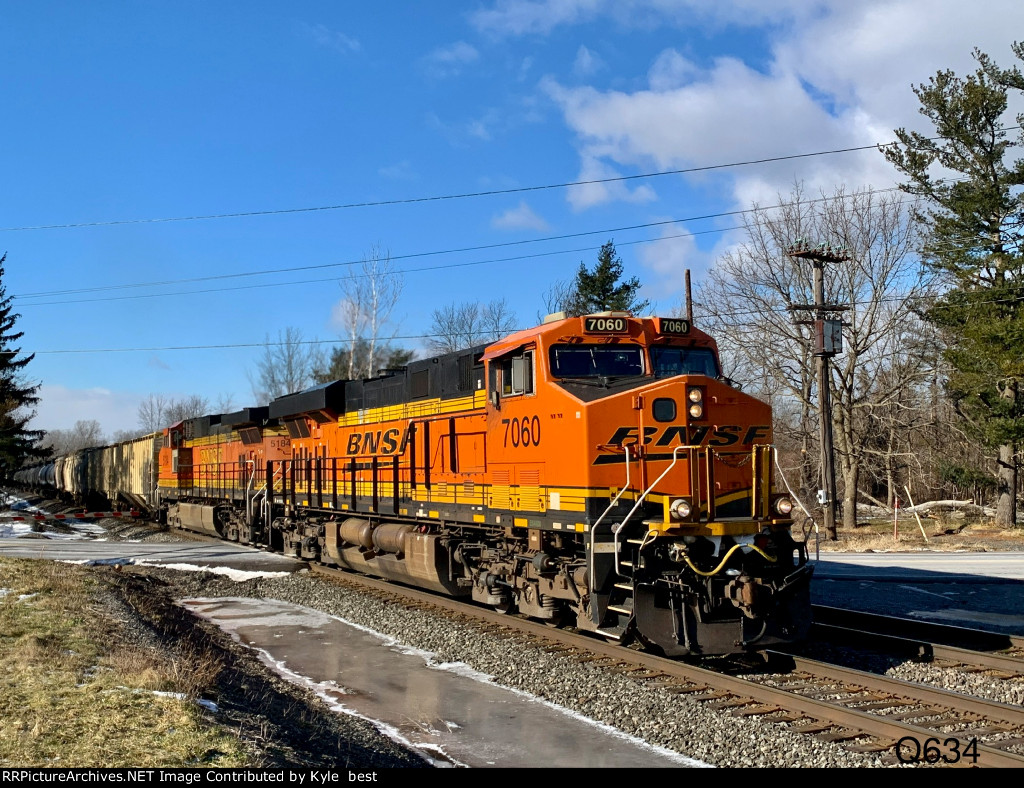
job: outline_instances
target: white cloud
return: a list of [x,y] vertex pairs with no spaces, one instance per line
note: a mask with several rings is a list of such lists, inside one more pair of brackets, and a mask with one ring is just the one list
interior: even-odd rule
[[713,254],[699,249],[695,238],[683,225],[668,225],[661,229],[659,240],[637,246],[636,257],[649,274],[640,278],[646,283],[640,295],[651,300],[653,306],[665,314],[677,304],[664,301],[668,295],[684,292],[686,268],[691,270],[691,280],[697,282],[704,275],[714,259]]
[[517,79],[521,82],[526,80],[534,64],[534,58],[527,56],[521,62],[519,66]]
[[573,73],[579,77],[584,77],[592,75],[604,68],[604,63],[602,59],[585,46],[581,45],[578,50],[573,66]]
[[411,163],[407,160],[403,160],[394,164],[387,166],[378,169],[378,174],[385,178],[397,180],[410,180],[416,177],[412,169]]
[[310,39],[318,45],[334,49],[343,53],[357,52],[362,48],[359,41],[339,31],[335,31],[322,24],[312,24],[304,22],[299,22],[298,27],[300,34]]
[[[671,48],[659,53],[648,70],[648,89],[628,91],[565,86],[548,77],[540,85],[561,110],[567,126],[576,136],[581,181],[618,172],[687,169],[871,145],[892,140],[894,127],[925,129],[911,88],[947,67],[965,75],[976,67],[969,53],[976,44],[1003,65],[1015,62],[1009,47],[1014,32],[1024,28],[1024,5],[996,0],[981,13],[950,0],[867,0],[857,3],[820,2],[814,15],[787,2],[765,3],[756,12],[748,1],[715,3],[718,23],[769,19],[774,25],[766,29],[772,57],[767,66],[757,69],[735,57],[722,57],[701,68]],[[747,207],[753,200],[768,205],[799,180],[811,192],[823,189],[830,192],[837,186],[885,188],[897,182],[897,174],[875,149],[860,152],[824,155],[688,175],[688,179],[706,181],[724,174],[737,207]],[[569,202],[577,210],[614,199],[636,199],[637,193],[609,183],[570,189]],[[577,22],[588,12],[612,13],[606,5],[575,4]],[[673,17],[667,4],[635,1],[632,5]],[[545,3],[549,21],[555,19],[555,4]],[[573,20],[564,6],[557,17],[567,23]],[[499,6],[507,12],[524,4],[506,3]]]
[[526,230],[547,231],[549,227],[548,223],[528,206],[525,201],[520,201],[519,206],[507,210],[491,219],[491,224],[493,228],[505,230]]
[[133,392],[115,391],[99,387],[87,389],[73,389],[58,385],[43,384],[39,391],[40,401],[36,407],[36,415],[30,423],[30,428],[48,430],[72,428],[77,421],[97,420],[108,437],[118,430],[132,430],[138,427],[138,408],[144,397]]
[[650,185],[643,184],[631,189],[622,181],[613,179],[621,177],[621,173],[602,161],[603,150],[595,145],[592,152],[584,150],[581,155],[581,167],[577,180],[582,182],[567,189],[567,198],[574,211],[579,211],[615,200],[636,203],[650,202],[656,200],[656,194]]
[[666,91],[681,87],[699,73],[697,67],[674,49],[664,51],[658,56],[648,72],[648,80],[651,89],[655,91]]
[[467,133],[472,136],[482,140],[491,140],[491,135],[487,123],[484,119],[478,119],[469,122],[466,128]]
[[495,126],[500,127],[504,120],[496,110],[486,110],[481,117],[461,122],[447,122],[441,119],[436,113],[430,112],[426,114],[426,124],[440,132],[453,146],[459,147],[464,146],[470,139],[488,141],[492,140],[492,130]]
[[748,26],[811,18],[818,15],[827,7],[839,4],[839,0],[720,0],[716,3],[705,0],[498,0],[491,7],[479,10],[470,15],[470,22],[478,31],[495,36],[544,35],[561,26],[587,23],[602,17],[610,17],[616,26],[626,28],[649,28],[666,23],[682,26],[692,25],[696,21],[718,26],[732,24]]
[[470,21],[478,30],[498,35],[519,35],[529,33],[548,33],[556,26],[575,23],[592,18],[606,4],[606,0],[499,0],[492,8],[476,11],[470,17]]
[[424,68],[429,75],[436,78],[442,78],[457,75],[467,65],[479,59],[479,51],[474,47],[463,40],[449,46],[436,49],[420,60]]

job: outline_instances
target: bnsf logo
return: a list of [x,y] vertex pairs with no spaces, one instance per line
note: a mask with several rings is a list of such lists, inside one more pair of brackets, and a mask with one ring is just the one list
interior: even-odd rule
[[408,438],[408,429],[396,428],[385,430],[369,431],[361,433],[357,432],[350,434],[347,441],[345,454],[349,456],[383,454],[387,455],[402,454],[405,450]]
[[[643,444],[661,447],[677,444],[696,446],[706,445],[716,447],[722,447],[740,443],[744,445],[752,444],[759,439],[767,438],[770,432],[769,425],[754,425],[747,427],[735,425],[718,426],[713,429],[708,425],[687,426],[670,426],[663,429],[651,426],[644,428]],[[625,442],[636,443],[638,438],[638,428],[624,426],[618,428],[606,443],[610,445],[621,445]]]

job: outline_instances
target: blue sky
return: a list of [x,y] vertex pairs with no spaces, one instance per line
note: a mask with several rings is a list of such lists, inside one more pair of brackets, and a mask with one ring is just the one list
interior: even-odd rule
[[[799,180],[810,190],[892,186],[895,175],[877,152],[869,151],[565,188],[512,190],[857,147],[889,141],[899,125],[924,130],[911,89],[944,67],[967,73],[974,46],[1011,66],[1010,43],[1024,31],[1024,5],[1018,2],[742,0],[484,0],[464,3],[40,2],[1,2],[0,252],[8,252],[4,285],[20,313],[23,351],[37,353],[27,372],[42,384],[36,427],[69,428],[79,419],[97,419],[107,433],[136,427],[137,405],[146,396],[230,398],[235,409],[254,404],[249,375],[261,350],[251,346],[292,327],[308,339],[332,340],[342,334],[332,315],[342,293],[336,280],[377,246],[390,251],[405,287],[390,328],[407,347],[421,347],[435,308],[454,303],[506,297],[523,327],[535,321],[548,286],[594,260],[599,245],[613,237],[626,267],[663,314],[679,306],[685,267],[698,282],[718,253],[736,241],[736,217],[682,221],[773,202]],[[498,191],[489,196],[409,202],[413,199]]]

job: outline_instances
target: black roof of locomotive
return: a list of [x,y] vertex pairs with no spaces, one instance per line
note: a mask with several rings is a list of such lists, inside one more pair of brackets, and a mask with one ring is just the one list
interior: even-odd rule
[[298,392],[279,397],[271,401],[268,409],[270,418],[282,418],[320,411],[327,411],[336,415],[345,412],[345,390],[347,381],[339,380],[326,383]]
[[269,417],[283,419],[311,413],[324,412],[337,416],[347,412],[411,402],[427,398],[445,399],[465,395],[483,387],[483,365],[480,359],[487,346],[479,345],[435,357],[412,361],[403,368],[385,370],[377,377],[360,380],[339,380],[326,383],[275,399],[269,404]]
[[231,427],[248,424],[260,424],[269,418],[269,406],[254,407],[244,408],[238,411],[221,415],[221,424]]

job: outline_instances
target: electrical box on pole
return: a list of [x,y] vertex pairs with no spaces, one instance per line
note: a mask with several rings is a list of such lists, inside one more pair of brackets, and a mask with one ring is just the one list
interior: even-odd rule
[[815,336],[815,355],[834,356],[843,352],[842,321],[837,319],[814,320]]

